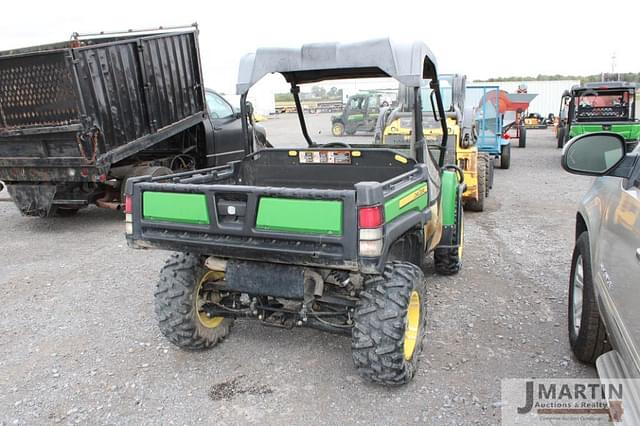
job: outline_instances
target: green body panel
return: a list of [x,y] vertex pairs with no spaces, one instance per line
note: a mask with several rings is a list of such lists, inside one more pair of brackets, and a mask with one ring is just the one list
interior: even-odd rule
[[311,200],[261,197],[259,203],[256,224],[257,229],[302,233],[336,235],[342,235],[343,229],[343,222],[342,201],[334,200]]
[[156,221],[162,221],[197,224],[210,224],[206,196],[202,194],[172,193],[164,192],[145,192],[142,194],[143,208],[143,215],[144,219]]
[[[627,140],[635,141],[640,139],[640,123],[626,123],[616,124],[612,123],[610,124],[606,124],[611,126],[610,131],[619,134]],[[571,125],[569,138],[572,138],[583,134],[603,131],[603,124],[576,124]]]
[[428,205],[427,183],[422,183],[412,187],[409,189],[394,197],[384,203],[385,222],[390,222],[399,216],[411,210],[424,210]]
[[444,170],[441,177],[442,185],[440,208],[442,213],[442,222],[444,226],[454,225],[456,221],[457,195],[458,183],[457,173],[449,170]]
[[362,114],[355,114],[351,115],[348,115],[347,118],[348,121],[363,121],[364,119],[364,115]]

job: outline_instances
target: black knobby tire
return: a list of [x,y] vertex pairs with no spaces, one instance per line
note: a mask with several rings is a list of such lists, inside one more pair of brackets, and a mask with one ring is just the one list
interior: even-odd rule
[[[464,215],[461,211],[460,218],[460,222],[455,222],[453,231],[451,235],[453,240],[444,242],[446,244],[453,244],[457,238],[457,234],[461,232],[460,244],[460,248],[440,248],[436,247],[434,251],[434,264],[436,273],[440,275],[453,275],[458,273],[462,267],[462,262],[464,242]],[[457,208],[461,208],[461,204],[459,203]]]
[[345,132],[345,127],[343,123],[339,122],[334,122],[332,125],[332,135],[338,137],[343,136]]
[[521,148],[525,148],[526,146],[526,142],[527,130],[525,126],[520,126],[520,134],[518,147]]
[[[423,272],[417,266],[407,262],[399,262],[393,261],[386,264],[382,275],[371,276],[366,279],[354,312],[354,325],[352,335],[352,357],[358,372],[365,378],[374,382],[389,385],[400,385],[408,383],[415,374],[426,328],[426,291]],[[407,329],[409,307],[414,293],[418,294],[420,314],[414,348],[409,359],[405,355],[405,336]]]
[[[593,364],[600,355],[610,350],[605,327],[600,315],[595,296],[590,254],[588,232],[583,232],[577,239],[573,254],[570,281],[568,307],[568,328],[570,345],[577,359],[586,363]],[[573,311],[573,301],[576,296],[575,283],[578,258],[582,258],[583,272],[582,311],[579,331],[576,332]]]
[[484,209],[484,203],[488,190],[487,186],[488,182],[488,162],[485,154],[478,154],[477,163],[477,187],[478,199],[471,199],[465,202],[466,209],[477,212],[482,212]]
[[511,143],[504,145],[501,148],[500,163],[500,168],[503,169],[509,169],[510,167],[511,147]]
[[209,348],[215,345],[227,336],[233,323],[233,318],[224,318],[218,326],[211,328],[206,327],[199,318],[197,305],[198,291],[202,280],[209,271],[205,269],[197,256],[187,253],[176,253],[171,255],[161,270],[160,277],[154,294],[155,308],[160,330],[165,337],[174,344],[184,349],[197,350]]
[[563,148],[564,145],[565,129],[563,126],[559,126],[557,130],[557,148]]

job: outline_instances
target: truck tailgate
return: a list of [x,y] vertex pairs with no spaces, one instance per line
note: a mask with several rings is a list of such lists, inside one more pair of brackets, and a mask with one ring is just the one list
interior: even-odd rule
[[357,255],[357,221],[356,195],[354,190],[306,189],[228,185],[200,185],[173,183],[139,182],[132,185],[132,234],[127,236],[133,247],[152,247],[183,251],[187,250],[218,256],[277,262],[311,264],[320,266],[340,264],[344,267],[356,269]]

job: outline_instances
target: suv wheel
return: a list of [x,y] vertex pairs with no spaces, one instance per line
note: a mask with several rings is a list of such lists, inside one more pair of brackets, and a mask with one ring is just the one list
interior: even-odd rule
[[361,375],[371,381],[388,385],[401,385],[409,382],[415,374],[424,336],[426,331],[426,290],[423,274],[419,267],[407,262],[388,262],[385,267],[383,274],[372,276],[366,279],[355,310],[352,340],[352,355],[355,366]]
[[568,328],[571,347],[576,357],[583,362],[593,364],[599,356],[609,350],[606,331],[600,316],[595,296],[593,283],[588,233],[584,232],[577,239],[572,259],[569,294],[568,311]]

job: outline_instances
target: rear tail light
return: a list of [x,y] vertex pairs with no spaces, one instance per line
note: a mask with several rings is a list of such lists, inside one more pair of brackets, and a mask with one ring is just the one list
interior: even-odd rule
[[375,206],[371,207],[363,207],[358,210],[359,236],[359,250],[360,256],[367,257],[377,257],[382,254],[383,242],[384,211],[382,206]]
[[130,195],[126,195],[125,198],[125,213],[127,214],[131,214],[132,212],[132,198]]
[[505,133],[503,136],[503,139],[508,140],[510,139],[510,136],[509,135]]
[[374,207],[363,207],[359,209],[359,228],[376,228],[382,225],[384,221],[383,214],[382,206],[376,206]]
[[125,198],[125,234],[129,235],[133,234],[132,212],[133,208],[132,203],[132,198],[130,195],[126,195]]

